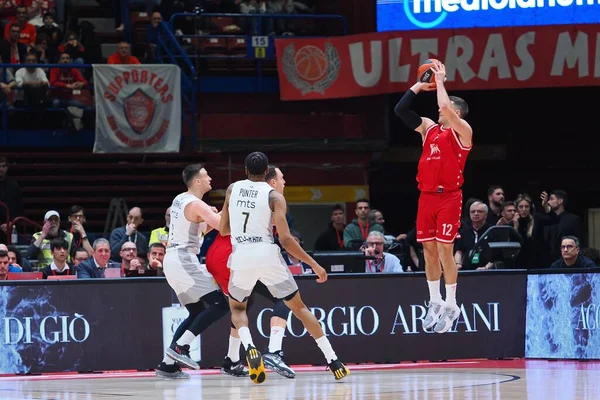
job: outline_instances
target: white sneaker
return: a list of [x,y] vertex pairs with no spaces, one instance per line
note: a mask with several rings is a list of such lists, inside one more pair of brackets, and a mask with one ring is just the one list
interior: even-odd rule
[[434,331],[437,333],[444,333],[448,331],[452,327],[455,320],[459,317],[460,313],[460,309],[457,305],[453,304],[454,305],[446,305],[443,309],[443,313],[436,325],[435,324]]
[[428,310],[425,318],[423,321],[423,329],[426,330],[431,328],[437,324],[442,314],[445,303],[443,301],[437,302],[430,301],[428,305],[427,304]]

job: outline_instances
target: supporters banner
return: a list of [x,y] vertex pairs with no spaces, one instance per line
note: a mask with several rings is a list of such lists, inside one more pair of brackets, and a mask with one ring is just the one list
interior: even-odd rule
[[163,278],[128,278],[115,280],[104,279],[64,281],[6,282],[0,285],[0,374],[17,373],[21,374],[71,371],[78,372],[111,370],[150,369],[159,364],[163,357],[163,341],[161,335],[163,328],[162,316],[165,308],[170,309],[172,301],[170,288]]
[[181,136],[181,100],[180,67],[173,65],[93,65],[96,114],[96,137],[94,147],[94,153],[154,153],[179,152]]
[[504,89],[600,85],[600,25],[566,25],[506,28],[464,29],[386,32],[326,38],[309,38],[276,39],[281,100],[308,100],[365,96],[406,91],[417,80],[417,67],[430,58],[438,59],[445,63],[447,71],[447,86],[449,90]]
[[[423,329],[422,324],[427,311],[428,291],[425,276],[421,274],[336,276],[332,274],[325,284],[317,284],[314,277],[303,277],[297,280],[304,301],[318,320],[340,358],[348,363],[394,363],[402,361],[524,357],[526,274],[514,271],[506,274],[482,273],[460,274],[457,296],[461,314],[451,330],[442,335]],[[291,364],[316,364],[325,362],[314,340],[297,319],[289,313],[283,348],[286,359]],[[219,366],[227,353],[227,331],[231,322],[224,318],[217,325],[202,334],[202,365],[208,367]],[[254,302],[249,311],[250,325],[256,347],[262,349],[267,347],[273,304],[254,294]]]
[[525,356],[531,358],[573,359],[600,359],[600,273],[572,273],[562,274],[532,275],[528,276]]

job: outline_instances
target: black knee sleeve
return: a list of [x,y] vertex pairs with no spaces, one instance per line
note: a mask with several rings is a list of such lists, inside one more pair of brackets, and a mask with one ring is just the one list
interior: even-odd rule
[[273,311],[273,316],[281,318],[287,320],[290,311],[288,307],[285,304],[283,300],[276,300],[274,304]]
[[190,316],[199,314],[206,309],[204,302],[200,300],[195,303],[193,303],[185,305],[185,307],[188,311],[190,315]]
[[286,301],[290,301],[291,300],[295,297],[298,292],[298,290],[297,288],[294,292],[287,296],[282,299],[282,300]]

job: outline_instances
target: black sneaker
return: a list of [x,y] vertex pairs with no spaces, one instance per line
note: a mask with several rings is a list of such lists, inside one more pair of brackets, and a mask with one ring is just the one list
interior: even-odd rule
[[283,376],[291,379],[295,378],[295,371],[288,366],[285,362],[283,356],[283,351],[280,350],[272,353],[265,352],[263,355],[264,364],[267,369],[274,371]]
[[172,343],[170,347],[166,351],[166,355],[170,358],[177,362],[181,365],[192,369],[199,370],[200,368],[199,364],[190,358],[189,350],[191,349],[189,345],[178,346],[177,343]]
[[190,375],[182,371],[180,367],[176,364],[167,364],[163,362],[155,369],[155,375],[160,378],[169,379],[189,379]]
[[248,364],[249,376],[252,381],[257,384],[262,384],[266,379],[266,373],[261,353],[254,347],[251,344],[246,351],[246,359]]
[[232,376],[237,377],[247,377],[249,374],[248,370],[244,364],[240,360],[236,362],[232,362],[230,358],[226,357],[221,367],[221,373]]
[[342,362],[338,360],[335,360],[328,364],[328,367],[331,371],[335,377],[336,380],[340,380],[349,375],[350,371]]

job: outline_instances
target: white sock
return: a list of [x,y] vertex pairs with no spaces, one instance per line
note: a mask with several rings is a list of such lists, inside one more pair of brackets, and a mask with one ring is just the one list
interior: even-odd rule
[[446,301],[445,299],[446,304],[455,305],[456,305],[456,296],[457,284],[447,284],[445,285],[446,291]]
[[274,353],[274,352],[282,350],[282,342],[284,337],[285,329],[284,327],[275,326],[271,327],[270,334],[269,344],[268,349],[269,353]]
[[169,357],[165,355],[163,359],[163,363],[165,363],[167,365],[174,365],[175,363],[175,361],[170,358]]
[[250,332],[248,327],[243,327],[238,329],[238,333],[240,337],[240,339],[243,345],[244,349],[248,349],[248,346],[254,346]]
[[325,335],[317,339],[316,338],[316,343],[323,353],[328,364],[335,360],[337,360],[337,356],[332,347],[329,341]]
[[240,348],[241,340],[242,339],[231,336],[229,338],[229,345],[227,357],[234,363],[240,360]]
[[436,302],[440,303],[442,302],[442,298],[440,290],[440,281],[439,279],[435,281],[427,281],[428,286],[430,295],[430,302]]
[[190,343],[195,339],[195,335],[190,331],[188,330],[184,332],[184,333],[176,343],[180,346],[188,345],[192,344]]

